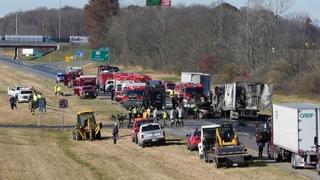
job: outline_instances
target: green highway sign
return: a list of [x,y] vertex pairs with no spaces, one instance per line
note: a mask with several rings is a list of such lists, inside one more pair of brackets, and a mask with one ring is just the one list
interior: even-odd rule
[[92,50],[91,53],[91,61],[109,61],[109,48],[101,48],[97,50]]
[[161,4],[161,0],[147,0],[146,3],[147,6],[160,6]]

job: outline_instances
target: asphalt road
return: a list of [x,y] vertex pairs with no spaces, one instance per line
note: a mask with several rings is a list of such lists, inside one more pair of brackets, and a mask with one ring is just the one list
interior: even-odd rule
[[[166,127],[166,132],[172,135],[183,139],[190,129],[199,128],[203,125],[211,124],[212,123],[216,123],[220,124],[226,122],[231,123],[235,126],[240,142],[244,144],[248,149],[252,150],[257,151],[257,146],[255,140],[255,123],[253,122],[241,120],[219,119],[208,119],[204,120],[185,120],[185,125],[183,128],[177,127],[179,128],[175,128]],[[38,64],[33,63],[29,63],[17,60],[11,60],[0,58],[0,63],[13,67],[18,70],[22,70],[26,71],[45,77],[55,79],[57,72],[64,72],[64,63],[62,62],[54,63],[56,62],[50,63],[36,63]],[[304,169],[298,169],[298,170],[291,168],[290,163],[275,163],[274,165],[279,167],[285,170],[300,174],[308,178],[312,179],[316,179],[320,180],[320,178],[314,170]],[[43,127],[44,128],[51,128],[58,129],[63,128],[60,126],[51,127],[49,126]],[[40,128],[42,127],[29,126],[23,128]],[[8,126],[4,125],[3,127],[19,127],[17,126]],[[264,150],[264,156],[266,156],[266,147]],[[111,125],[106,125],[107,127],[111,127]],[[71,128],[70,126],[65,128]]]

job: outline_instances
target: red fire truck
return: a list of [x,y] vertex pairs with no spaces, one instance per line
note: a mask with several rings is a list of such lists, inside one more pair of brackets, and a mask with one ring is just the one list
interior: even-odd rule
[[128,107],[141,106],[143,102],[144,93],[145,87],[145,83],[129,83],[127,86],[126,84],[123,91],[120,95],[116,96],[116,100],[118,100],[123,106],[127,108]]
[[179,83],[175,85],[175,89],[174,91],[177,96],[181,99],[184,106],[184,107],[188,108],[192,108],[195,107],[196,101],[199,101],[203,96],[204,98],[204,94],[203,89],[204,91],[203,85],[202,85],[198,83]]
[[74,89],[74,94],[78,95],[81,98],[91,97],[92,98],[96,98],[97,94],[96,87],[96,81],[97,77],[93,75],[83,75],[81,76],[76,78],[74,85],[73,91]]
[[69,87],[73,87],[74,85],[74,83],[77,77],[81,77],[79,76],[83,75],[83,71],[81,67],[69,67],[66,69],[66,73],[64,75],[64,85]]

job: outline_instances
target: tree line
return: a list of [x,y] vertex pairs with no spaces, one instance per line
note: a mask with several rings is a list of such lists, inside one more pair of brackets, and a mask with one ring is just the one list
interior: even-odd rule
[[[28,11],[19,11],[10,13],[0,19],[0,35],[16,35],[16,20],[17,22],[17,35],[38,35],[49,36],[54,38],[58,38],[59,34],[59,9],[49,9],[45,7],[41,7],[36,9]],[[70,36],[80,36],[87,35],[85,28],[85,17],[83,9],[71,7],[66,6],[66,7],[61,8],[61,38],[66,39]]]

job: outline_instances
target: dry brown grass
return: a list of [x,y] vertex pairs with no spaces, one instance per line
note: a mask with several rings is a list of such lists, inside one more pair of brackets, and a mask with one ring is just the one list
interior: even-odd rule
[[102,134],[104,140],[96,141],[80,141],[76,142],[71,139],[71,131],[34,130],[18,129],[2,129],[0,132],[0,161],[5,163],[1,163],[0,168],[0,179],[73,179],[79,177],[83,179],[191,179],[260,179],[268,180],[273,179],[305,179],[301,177],[284,171],[273,166],[260,166],[243,168],[215,169],[212,165],[199,160],[195,152],[191,152],[187,151],[183,141],[173,141],[171,136],[168,146],[157,146],[142,148],[131,142],[129,135],[129,130],[120,129],[120,134],[121,138],[115,146],[112,142],[111,135],[111,130],[103,129]]

